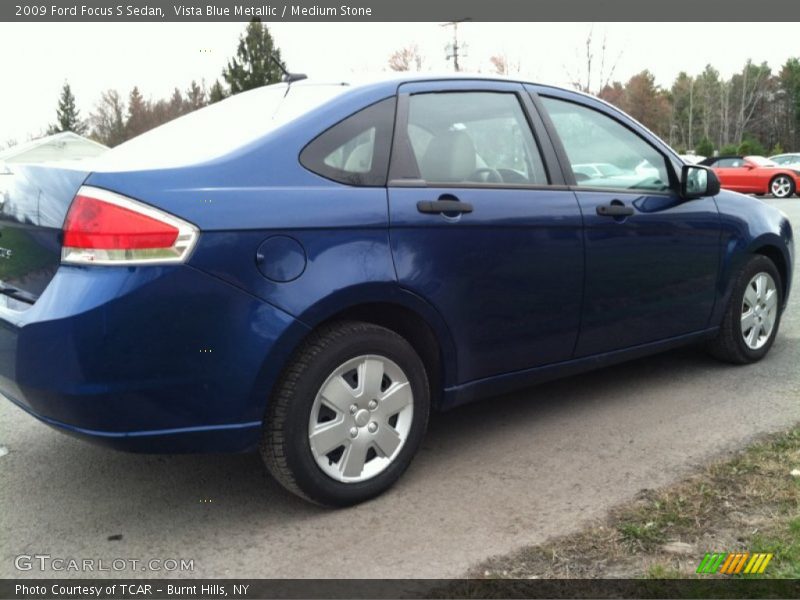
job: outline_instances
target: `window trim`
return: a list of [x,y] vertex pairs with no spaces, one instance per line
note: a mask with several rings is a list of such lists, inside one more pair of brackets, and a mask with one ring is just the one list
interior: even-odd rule
[[[673,196],[680,191],[679,179],[676,174],[674,166],[669,156],[634,128],[607,111],[600,110],[576,99],[562,97],[545,93],[541,95],[533,89],[527,88],[527,92],[530,96],[533,104],[540,114],[551,142],[554,147],[568,186],[572,191],[603,192],[656,195],[661,196]],[[578,185],[566,150],[553,122],[542,101],[542,97],[576,105],[586,109],[591,110],[612,120],[629,131],[650,147],[664,159],[669,181],[669,188],[665,190],[648,190],[640,188],[623,188],[596,186],[584,186]]]
[[[394,142],[394,129],[396,121],[398,104],[396,95],[390,95],[359,108],[323,130],[316,135],[302,147],[297,157],[299,164],[310,173],[336,183],[350,187],[356,187],[379,188],[386,187],[388,180]],[[372,170],[359,174],[369,177],[375,176],[379,179],[379,183],[356,183],[336,178],[312,168],[303,161],[303,154],[321,138],[346,121],[361,113],[385,101],[393,101],[392,119],[385,125],[377,125],[375,133],[375,149],[385,150],[385,157],[377,153],[373,153]],[[326,165],[329,171],[351,176],[355,174]],[[377,143],[382,134],[389,135],[389,143],[385,145]]]
[[[399,91],[397,105],[388,181],[387,187],[450,189],[496,189],[537,190],[568,189],[559,168],[553,148],[545,143],[546,139],[542,135],[541,120],[536,112],[532,112],[524,89],[520,84],[518,89],[475,87],[452,88],[432,86],[428,89],[422,89],[411,91]],[[486,182],[428,182],[422,179],[407,131],[411,96],[425,94],[462,94],[464,93],[496,93],[512,95],[516,98],[523,116],[531,134],[547,180],[547,184],[521,184]],[[417,177],[407,176],[408,173],[416,174]]]

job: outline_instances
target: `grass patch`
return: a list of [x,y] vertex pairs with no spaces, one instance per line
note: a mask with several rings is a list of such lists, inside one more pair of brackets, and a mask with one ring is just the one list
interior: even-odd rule
[[602,578],[640,579],[726,578],[730,575],[698,575],[695,571],[706,552],[771,552],[775,555],[764,574],[738,578],[800,578],[800,476],[791,474],[794,469],[800,469],[800,426],[785,433],[764,438],[729,459],[713,463],[692,476],[658,491],[642,490],[634,500],[612,510],[606,519],[573,534],[553,539],[543,544],[525,548],[510,555],[492,558],[469,572],[468,577],[477,579]]

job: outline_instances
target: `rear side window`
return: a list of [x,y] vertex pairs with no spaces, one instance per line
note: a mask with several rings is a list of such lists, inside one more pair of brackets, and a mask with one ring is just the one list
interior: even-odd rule
[[300,162],[307,169],[322,176],[344,184],[358,186],[382,186],[386,184],[395,111],[395,97],[374,104],[352,115],[325,131],[305,147],[300,155]]

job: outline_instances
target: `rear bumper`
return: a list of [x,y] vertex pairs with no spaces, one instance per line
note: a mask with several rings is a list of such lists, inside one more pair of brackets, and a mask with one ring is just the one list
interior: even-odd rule
[[222,452],[247,450],[257,444],[266,403],[273,383],[293,347],[308,330],[284,312],[212,276],[185,265],[165,267],[61,267],[36,304],[22,313],[0,307],[0,393],[43,422],[76,436],[120,449],[144,452]]

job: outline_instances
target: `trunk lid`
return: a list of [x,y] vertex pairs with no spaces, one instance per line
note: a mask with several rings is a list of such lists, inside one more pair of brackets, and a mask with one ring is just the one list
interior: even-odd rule
[[0,164],[0,294],[18,300],[21,308],[34,303],[53,277],[60,263],[62,242],[62,226],[70,204],[89,172],[69,165],[44,165]]

